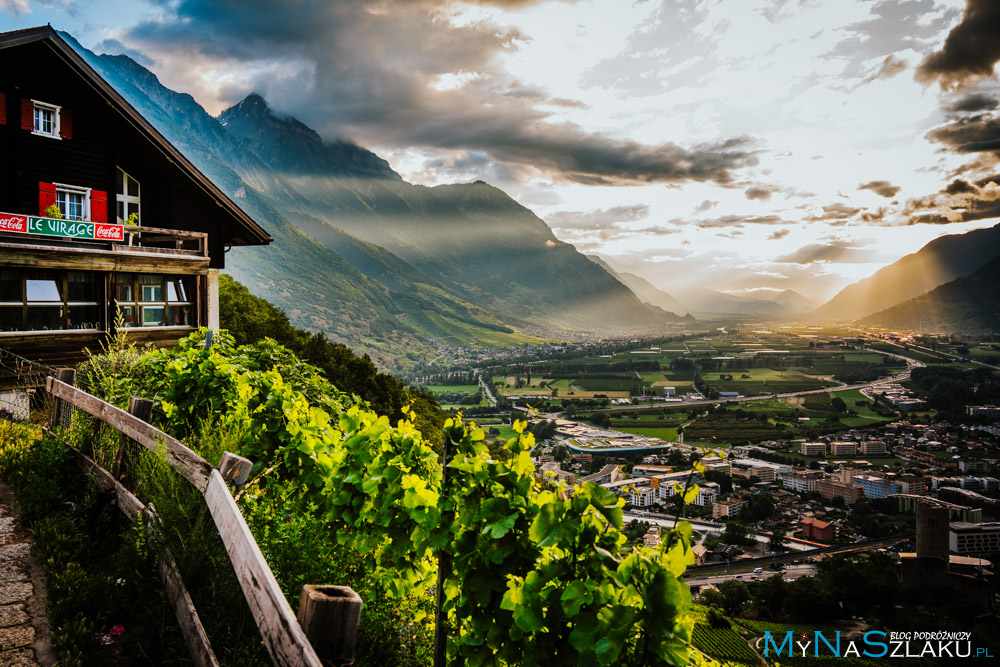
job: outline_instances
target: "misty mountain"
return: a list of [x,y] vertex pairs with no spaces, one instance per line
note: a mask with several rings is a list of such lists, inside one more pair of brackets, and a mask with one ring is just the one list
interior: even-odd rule
[[779,303],[773,300],[744,296],[733,295],[707,289],[687,289],[677,292],[678,298],[682,299],[695,313],[736,315],[767,315],[772,316],[789,315],[796,312],[793,308]]
[[870,277],[846,287],[832,299],[817,310],[816,315],[828,320],[854,320],[882,311],[958,278],[968,276],[1000,254],[1000,224],[990,228],[939,237],[917,251],[880,270]]
[[662,309],[662,310],[680,315],[688,313],[690,309],[669,294],[657,288],[647,280],[633,273],[617,270],[602,258],[596,255],[587,255],[588,259],[596,263],[625,285],[644,302]]
[[278,118],[258,96],[253,95],[219,115],[224,127],[260,158],[273,165],[288,165],[279,173],[302,197],[287,199],[282,191],[273,192],[274,199],[284,204],[287,217],[323,243],[328,243],[329,231],[318,231],[323,224],[387,251],[454,296],[471,301],[511,323],[528,322],[555,330],[621,331],[655,326],[680,319],[645,305],[626,288],[593,265],[570,245],[559,241],[541,219],[500,190],[482,182],[428,188],[407,183],[391,172],[369,168],[377,157],[361,161],[364,168],[343,169],[342,143],[323,144],[318,136],[295,119]]
[[860,321],[864,324],[882,326],[889,329],[928,332],[961,332],[1000,331],[1000,257],[996,257],[967,277],[962,277],[938,287],[925,294],[869,316]]
[[819,304],[816,300],[807,297],[792,290],[785,290],[768,299],[787,308],[792,312],[801,313],[811,312],[816,309]]
[[227,256],[227,271],[253,291],[286,310],[294,324],[317,330],[370,354],[382,367],[402,368],[434,355],[437,344],[512,346],[539,340],[532,332],[588,331],[610,333],[658,327],[680,318],[643,303],[623,285],[552,234],[545,223],[497,189],[482,183],[431,188],[406,184],[382,158],[347,141],[326,142],[298,120],[275,116],[259,96],[252,95],[220,116],[221,121],[211,117],[190,96],[166,89],[152,73],[125,56],[97,56],[63,34],[73,47],[175,146],[274,237],[270,247],[237,249]]

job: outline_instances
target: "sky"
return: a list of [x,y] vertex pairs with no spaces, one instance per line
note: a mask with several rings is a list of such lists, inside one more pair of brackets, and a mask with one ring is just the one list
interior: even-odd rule
[[558,237],[677,294],[700,286],[762,299],[790,288],[818,302],[937,237],[1000,223],[1000,85],[994,67],[1000,57],[1000,3],[993,0],[648,0],[479,0],[444,2],[425,0],[0,0],[0,30],[50,23],[98,53],[125,53],[153,71],[167,87],[191,94],[213,116],[256,91],[278,112],[299,118],[327,139],[351,140],[383,156],[408,181],[429,185],[480,180],[499,186],[546,221]]

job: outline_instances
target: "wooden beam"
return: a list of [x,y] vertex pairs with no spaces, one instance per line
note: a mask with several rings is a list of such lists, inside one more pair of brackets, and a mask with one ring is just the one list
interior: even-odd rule
[[[94,477],[99,488],[105,491],[113,490],[116,494],[118,507],[123,514],[130,522],[134,522],[145,509],[141,501],[127,489],[113,478],[109,472],[100,467],[97,463],[69,444],[57,438],[70,452],[74,463],[81,471]],[[55,437],[47,428],[46,431],[50,436]]]
[[273,662],[280,667],[321,667],[321,662],[297,620],[240,512],[222,476],[217,470],[213,470],[205,494],[206,503],[227,551],[250,608]]
[[[159,558],[159,572],[193,662],[199,667],[217,667],[219,664],[192,600],[180,576],[173,554],[161,544],[158,548]],[[134,522],[140,514],[146,517],[148,526],[159,528],[160,524],[158,517],[143,505],[141,501],[94,461],[72,446],[58,438],[48,429],[44,429],[47,434],[58,440],[70,451],[74,464],[83,472],[94,477],[99,488],[106,491],[111,490],[115,491],[118,508],[130,522]]]
[[[219,663],[192,599],[182,580],[174,557],[171,551],[165,547],[162,540],[157,540],[159,560],[159,572],[192,660],[197,667],[218,667]],[[159,530],[162,525],[153,507],[145,509],[144,513],[149,525]]]
[[49,377],[47,381],[47,389],[52,395],[69,403],[110,425],[153,452],[161,445],[165,447],[165,452],[171,466],[203,494],[213,469],[208,462],[176,439],[121,409],[53,378]]
[[4,266],[58,268],[76,270],[146,272],[160,272],[166,270],[193,273],[207,270],[211,259],[200,255],[197,251],[180,251],[156,248],[120,250],[104,250],[93,248],[75,248],[66,246],[7,243],[0,242],[0,251],[4,256]]

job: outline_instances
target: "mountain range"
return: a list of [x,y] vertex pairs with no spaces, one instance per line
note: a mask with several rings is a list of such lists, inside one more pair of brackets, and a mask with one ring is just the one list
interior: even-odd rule
[[935,288],[972,274],[1000,255],[1000,224],[993,227],[940,237],[930,242],[918,251],[904,257],[867,278],[845,288],[816,311],[815,315],[825,320],[856,320],[865,318],[922,295]]
[[947,332],[1000,331],[1000,257],[996,257],[969,275],[946,283],[920,296],[903,302],[862,319],[861,324],[882,326],[889,329],[922,332]]
[[347,141],[326,141],[300,121],[274,113],[261,96],[253,94],[213,119],[191,96],[165,88],[152,73],[127,56],[96,55],[65,34],[61,35],[178,149],[272,235],[275,243],[263,248],[240,248],[227,255],[227,271],[253,291],[284,309],[296,325],[320,331],[369,355],[385,369],[400,370],[437,355],[443,347],[512,346],[580,333],[609,335],[648,330],[690,320],[637,297],[626,283],[555,237],[545,222],[500,190],[482,182],[432,187],[408,184],[380,156]]

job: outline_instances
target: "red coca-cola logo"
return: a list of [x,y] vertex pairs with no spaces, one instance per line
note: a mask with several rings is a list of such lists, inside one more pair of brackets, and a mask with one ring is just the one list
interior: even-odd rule
[[26,233],[27,231],[27,216],[0,213],[0,231],[12,231]]
[[124,238],[123,226],[119,225],[101,224],[96,222],[94,230],[94,239],[122,241]]

